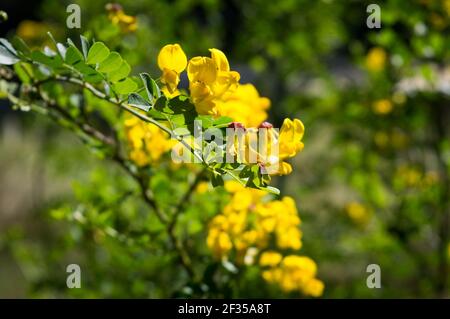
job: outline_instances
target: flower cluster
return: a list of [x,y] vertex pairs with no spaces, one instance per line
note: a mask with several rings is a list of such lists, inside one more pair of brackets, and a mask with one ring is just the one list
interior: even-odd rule
[[176,141],[170,139],[168,135],[155,125],[146,123],[135,117],[130,117],[125,120],[125,130],[128,143],[130,149],[129,156],[138,166],[145,166],[151,163],[157,162],[163,154],[170,150]]
[[119,4],[113,3],[109,3],[105,6],[108,13],[108,17],[111,22],[115,25],[119,26],[121,31],[125,33],[137,31],[137,20],[135,16],[131,16],[126,14],[123,9]]
[[[245,130],[244,145],[238,145],[235,149],[241,149],[247,155],[251,153],[255,155],[254,162],[249,161],[246,155],[239,158],[240,162],[246,162],[257,163],[263,168],[265,173],[272,175],[284,175],[292,173],[292,167],[286,160],[293,157],[304,148],[302,141],[304,130],[303,123],[297,119],[285,119],[279,133],[269,122],[264,122],[268,117],[267,111],[270,106],[270,99],[260,96],[253,84],[239,84],[239,73],[230,70],[229,63],[224,53],[217,49],[210,49],[211,57],[194,57],[188,61],[187,57],[179,44],[168,44],[161,49],[158,55],[158,66],[162,72],[161,81],[163,85],[162,91],[167,98],[172,98],[181,94],[178,88],[181,73],[187,69],[189,84],[190,98],[195,107],[198,114],[203,115],[225,116],[229,117]],[[264,141],[254,141],[253,145],[267,145],[266,149],[253,150],[249,144],[258,128],[265,128],[269,133],[264,135]],[[132,153],[130,158],[141,164],[148,164],[149,160],[145,159],[146,152],[142,151],[141,142],[137,148],[132,144]],[[160,151],[169,150],[166,146],[170,144],[165,139],[162,143],[154,147],[159,151],[150,156],[157,157],[161,156]],[[149,150],[152,140],[147,140],[145,144]],[[159,129],[153,128],[154,136]],[[158,135],[165,135],[160,131]],[[130,141],[137,140],[130,137]],[[276,147],[277,152],[272,151]]]
[[[267,282],[279,284],[286,291],[299,290],[306,294],[315,295],[320,295],[323,288],[315,281],[311,283],[316,273],[316,268],[314,262],[308,258],[292,255],[282,258],[281,254],[276,253],[278,257],[268,263],[271,255],[264,251],[270,248],[272,242],[279,249],[299,250],[302,246],[302,234],[299,228],[300,221],[294,200],[290,197],[284,197],[280,200],[263,201],[266,193],[262,191],[243,187],[235,181],[227,181],[224,186],[232,198],[224,208],[222,213],[214,217],[210,223],[207,239],[207,245],[212,251],[215,257],[219,259],[230,259],[233,255],[237,264],[253,264],[256,255],[262,252],[259,263],[263,267],[270,266],[271,268],[263,271],[263,277]],[[305,268],[303,264],[294,264],[298,257],[300,261],[309,260],[314,264],[314,269]],[[290,286],[285,282],[291,281]],[[306,287],[310,283],[311,287]]]
[[430,187],[436,184],[439,180],[439,176],[438,172],[434,171],[428,171],[424,172],[413,166],[409,165],[402,165],[398,167],[398,168],[394,176],[394,182],[396,187],[401,188],[425,188]]
[[267,111],[271,103],[269,99],[265,97],[261,97],[255,87],[251,84],[240,84],[235,91],[228,95],[226,99],[219,103],[217,107],[219,114],[232,118],[236,122],[242,123],[246,127],[257,127],[266,120],[268,116]]
[[[245,163],[257,162],[262,168],[263,173],[271,175],[286,175],[292,173],[292,166],[286,160],[295,156],[303,149],[304,145],[302,141],[304,133],[304,125],[300,120],[296,119],[293,120],[286,118],[283,123],[281,128],[278,132],[269,122],[264,122],[259,126],[259,130],[252,128],[246,130],[244,138],[235,147],[237,156]],[[263,129],[262,134],[258,134],[260,129]]]
[[186,68],[188,73],[190,96],[198,114],[220,115],[217,108],[218,104],[237,89],[240,77],[239,73],[231,70],[227,59],[224,53],[217,49],[210,49],[211,57],[194,57],[187,62],[187,57],[179,44],[170,44],[163,47],[158,56],[158,65],[162,72],[161,82],[165,85],[163,92],[170,97],[178,95],[179,92],[177,88],[180,80],[180,75]]
[[262,276],[267,282],[277,284],[285,292],[299,291],[304,294],[309,296],[318,297],[322,295],[324,288],[323,282],[316,278],[317,266],[313,260],[304,256],[290,255],[283,257],[280,253],[273,251],[267,251],[261,254],[259,262],[261,267],[266,267],[267,269],[262,272]]

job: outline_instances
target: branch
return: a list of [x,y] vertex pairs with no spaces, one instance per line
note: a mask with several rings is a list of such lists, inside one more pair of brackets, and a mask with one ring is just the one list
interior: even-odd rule
[[193,155],[203,163],[204,163],[203,158],[185,141],[183,137],[176,134],[171,130],[157,121],[143,114],[129,106],[122,101],[116,100],[110,98],[104,93],[100,91],[90,84],[76,78],[56,75],[54,77],[50,77],[46,79],[36,82],[36,85],[40,85],[52,81],[57,81],[70,83],[75,84],[82,87],[86,89],[99,98],[109,102],[125,110],[134,115],[140,119],[144,121],[155,125],[162,130],[181,143],[188,149],[192,152]]
[[[147,187],[146,182],[142,176],[134,172],[128,164],[126,160],[120,155],[119,148],[119,144],[113,139],[105,135],[101,132],[86,123],[79,121],[55,102],[48,99],[41,93],[40,86],[47,81],[41,81],[35,83],[37,91],[40,97],[45,104],[48,110],[52,110],[57,114],[52,114],[54,119],[59,122],[58,116],[65,120],[85,134],[89,136],[105,146],[113,147],[114,153],[110,158],[126,171],[125,172],[133,178],[139,185],[142,197],[145,203],[151,207],[160,221],[165,226],[170,239],[180,259],[182,266],[193,280],[197,280],[196,279],[189,256],[185,250],[181,241],[175,235],[172,224],[166,214],[158,206],[153,194]],[[42,107],[21,99],[9,93],[8,98],[13,104],[22,105],[31,105],[33,107]]]

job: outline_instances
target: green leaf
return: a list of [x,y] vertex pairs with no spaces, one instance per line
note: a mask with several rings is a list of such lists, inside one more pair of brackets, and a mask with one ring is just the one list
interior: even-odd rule
[[140,73],[140,76],[143,82],[150,102],[152,103],[161,96],[161,93],[159,88],[155,81],[146,73]]
[[89,42],[87,38],[82,35],[80,35],[81,44],[82,48],[83,55],[85,59],[87,59],[89,48]]
[[87,58],[87,63],[90,64],[94,64],[99,63],[105,60],[108,56],[110,52],[110,50],[101,42],[95,42],[94,44],[89,50]]
[[118,82],[113,85],[113,89],[118,93],[121,94],[128,94],[137,89],[137,85],[131,78],[127,78]]
[[87,82],[96,83],[100,82],[104,79],[103,76],[92,67],[88,65],[82,60],[81,60],[75,64],[74,67],[77,70],[83,75],[83,79],[87,81]]
[[213,187],[223,186],[224,185],[224,181],[222,175],[219,173],[213,172],[211,180]]
[[79,50],[75,47],[71,45],[70,45],[67,50],[65,56],[65,62],[68,64],[73,65],[83,60],[83,56]]
[[40,51],[33,51],[31,55],[32,60],[36,61],[37,62],[53,68],[57,68],[61,66],[62,65],[62,61],[60,57],[58,56],[53,56],[51,57],[47,55]]
[[267,187],[262,187],[258,189],[264,190],[272,194],[279,195],[280,195],[280,190],[278,188],[270,186],[265,186]]
[[20,63],[16,63],[14,66],[14,69],[16,73],[20,80],[24,83],[30,83],[31,81],[30,75],[33,75],[33,71],[32,67],[29,63],[21,62]]
[[213,126],[214,120],[214,118],[210,115],[200,115],[196,117],[196,120],[201,121],[202,127],[202,128],[206,130],[212,126]]
[[14,45],[15,48],[17,49],[19,57],[20,56],[29,57],[31,53],[31,51],[24,41],[19,37],[17,36],[15,36],[12,41]]
[[233,119],[229,117],[223,116],[221,116],[213,121],[212,126],[216,127],[217,128],[228,127],[228,126],[232,121],[233,123]]
[[154,108],[159,111],[165,113],[173,114],[174,112],[169,109],[167,105],[168,100],[167,99],[165,96],[160,96],[162,97],[158,98],[154,104]]
[[131,93],[128,97],[128,104],[132,106],[136,107],[147,112],[150,110],[151,106],[142,96],[136,93]]
[[16,56],[17,56],[17,51],[16,51],[8,40],[4,38],[0,38],[0,45],[4,47],[11,53]]
[[57,43],[56,45],[58,53],[59,53],[60,57],[64,60],[65,60],[65,57],[67,49],[62,43]]
[[94,68],[86,64],[84,61],[81,60],[74,64],[74,68],[84,75],[86,75],[99,74]]
[[0,64],[7,65],[11,65],[16,63],[21,60],[4,47],[2,46],[0,46]]
[[131,70],[131,68],[127,62],[123,60],[119,68],[116,70],[108,74],[109,80],[114,83],[115,82],[117,82],[127,77],[129,74]]
[[111,52],[105,60],[99,64],[97,70],[103,73],[108,73],[112,72],[116,70],[120,67],[123,60],[119,53],[115,52]]
[[104,79],[102,75],[98,73],[94,73],[96,74],[88,74],[83,76],[84,80],[91,83],[98,83],[102,81]]

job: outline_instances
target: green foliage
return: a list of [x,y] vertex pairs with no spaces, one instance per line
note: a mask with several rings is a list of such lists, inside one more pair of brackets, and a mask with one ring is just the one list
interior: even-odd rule
[[[72,76],[91,85],[108,99],[128,105],[135,111],[160,122],[170,122],[172,132],[181,137],[192,133],[194,119],[202,119],[202,130],[227,127],[231,119],[199,116],[186,96],[170,99],[161,96],[157,80],[141,72],[159,74],[155,58],[162,44],[179,42],[191,56],[212,47],[223,48],[232,63],[242,65],[244,82],[256,77],[258,87],[272,99],[271,118],[276,126],[286,114],[300,115],[306,126],[305,148],[292,175],[283,179],[274,179],[270,183],[298,200],[305,242],[301,251],[317,260],[320,276],[326,284],[325,297],[415,297],[448,296],[448,232],[449,153],[447,68],[450,60],[448,32],[450,27],[444,1],[382,1],[382,29],[372,30],[363,27],[367,18],[365,7],[361,2],[325,1],[174,1],[157,0],[150,2],[120,1],[127,13],[138,16],[138,30],[134,33],[124,33],[107,19],[102,2],[78,0],[86,15],[79,48],[70,41],[52,49],[31,49],[19,38],[0,43],[0,63],[11,65],[22,83],[22,100],[14,103],[19,108],[54,113],[30,102],[32,95],[26,91],[34,82],[57,76]],[[145,204],[136,185],[105,168],[94,166],[102,172],[96,179],[83,179],[71,203],[53,203],[51,217],[64,221],[64,232],[48,232],[56,237],[39,243],[46,250],[30,249],[27,242],[10,234],[18,259],[27,264],[42,264],[41,269],[55,269],[66,251],[77,251],[90,270],[83,297],[124,296],[143,297],[176,296],[279,297],[281,292],[260,283],[257,266],[235,274],[232,266],[211,260],[204,246],[204,227],[228,199],[215,192],[196,193],[180,215],[175,232],[188,245],[192,260],[205,260],[196,270],[206,287],[189,281],[175,254],[163,252],[174,247],[164,235],[163,226]],[[49,96],[64,106],[72,117],[87,116],[106,132],[116,128],[120,137],[126,136],[119,124],[119,109],[90,91],[67,83],[51,82],[41,86]],[[165,211],[183,197],[193,174],[166,166],[144,170],[126,161],[126,167],[137,174],[150,175],[155,197]],[[214,186],[222,186],[224,174],[249,186],[275,192],[257,165],[245,166],[213,163],[211,158],[205,158],[206,175]],[[47,290],[51,296],[77,293],[56,285],[53,273],[33,280],[32,292],[43,296]],[[87,135],[68,120],[59,118],[64,125],[71,127],[102,159],[112,155],[116,151]],[[55,0],[47,0],[41,10],[43,19],[50,16],[60,25],[65,24],[64,5]],[[371,263],[380,264],[382,272],[383,289],[367,289],[365,267]],[[373,48],[380,48],[386,55],[383,67],[376,71],[369,69],[368,56]],[[349,215],[348,204],[353,202],[363,205],[367,220],[358,220]],[[380,100],[391,101],[392,111],[377,114],[373,104]],[[73,222],[80,202],[86,223]],[[0,87],[3,94],[14,92],[13,87],[3,82]],[[80,161],[74,156],[63,158],[68,163]],[[121,196],[132,190],[125,201]],[[81,98],[85,103],[72,103]],[[214,148],[213,142],[204,146]]]

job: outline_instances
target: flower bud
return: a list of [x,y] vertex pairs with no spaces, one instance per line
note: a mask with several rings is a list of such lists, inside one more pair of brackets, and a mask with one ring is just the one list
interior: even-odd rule
[[266,121],[262,123],[259,125],[259,129],[260,128],[270,129],[273,128],[273,125],[270,123]]
[[238,129],[242,129],[245,130],[245,127],[242,123],[238,122],[231,122],[228,126],[228,128]]

